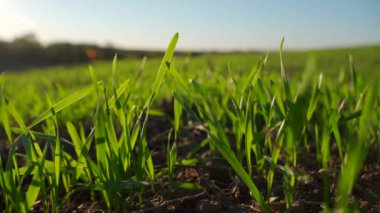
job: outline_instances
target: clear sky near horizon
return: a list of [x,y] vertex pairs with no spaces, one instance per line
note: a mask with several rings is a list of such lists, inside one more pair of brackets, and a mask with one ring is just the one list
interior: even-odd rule
[[278,49],[282,36],[285,36],[285,48],[290,49],[303,49],[380,44],[380,0],[370,0],[364,1],[356,0],[334,1],[330,0],[308,1],[295,0],[251,1],[246,0],[242,1],[224,0],[204,1],[200,0],[182,1],[167,0],[155,1],[128,1],[116,0],[112,1],[90,0],[67,1],[63,0],[37,0],[33,1],[9,0],[0,0],[0,40],[10,40],[25,33],[32,32],[45,44],[58,41],[94,43],[101,45],[111,44],[118,47],[144,49],[164,49],[175,32],[180,32],[180,38],[177,49],[188,50],[241,50],[264,49]]

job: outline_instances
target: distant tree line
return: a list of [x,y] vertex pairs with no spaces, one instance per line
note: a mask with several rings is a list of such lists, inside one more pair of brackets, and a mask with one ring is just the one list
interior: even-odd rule
[[160,56],[164,53],[160,51],[123,50],[115,48],[111,46],[105,47],[101,47],[96,45],[86,44],[72,44],[67,42],[48,44],[50,45],[45,46],[40,43],[34,34],[27,34],[17,38],[10,42],[0,41],[0,71],[5,70],[17,70],[34,67],[42,67],[54,65],[63,65],[81,63],[85,63],[93,60],[106,59],[112,59],[117,52],[119,58],[140,58],[144,56],[153,57]]

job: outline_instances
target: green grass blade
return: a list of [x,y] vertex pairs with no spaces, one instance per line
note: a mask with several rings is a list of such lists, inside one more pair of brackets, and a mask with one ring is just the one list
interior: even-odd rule
[[178,39],[178,33],[176,33],[173,37],[166,51],[159,68],[152,88],[152,93],[157,93],[160,86],[161,85],[165,75],[167,68],[168,70],[167,64],[168,62],[169,64],[174,53],[175,49]]
[[192,183],[182,182],[171,182],[169,183],[168,184],[168,185],[173,187],[185,189],[194,190],[201,190],[204,188],[201,185]]
[[[60,111],[73,104],[92,93],[94,89],[93,87],[87,87],[79,91],[75,92],[69,96],[58,102],[51,107],[53,108],[55,113],[57,113]],[[37,117],[28,127],[30,129],[39,123],[43,121],[52,116],[53,116],[53,112],[49,109]]]
[[283,82],[283,84],[287,101],[292,101],[292,99],[290,91],[290,87],[288,82],[288,78],[284,68],[283,61],[283,55],[282,57],[283,52],[284,39],[286,39],[283,36],[280,47],[280,60],[281,74]]
[[376,87],[369,89],[368,93],[367,93],[362,115],[360,119],[359,125],[360,129],[359,130],[358,141],[354,141],[350,145],[348,153],[346,158],[348,162],[344,162],[341,171],[338,181],[338,191],[339,199],[337,200],[336,207],[341,209],[345,209],[348,201],[349,196],[352,192],[355,182],[363,165],[368,149],[368,142],[367,142],[370,132],[369,130],[374,121],[372,114],[374,109],[375,103],[376,91]]

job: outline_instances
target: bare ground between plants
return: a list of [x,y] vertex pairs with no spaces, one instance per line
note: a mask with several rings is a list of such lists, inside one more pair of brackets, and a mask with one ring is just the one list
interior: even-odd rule
[[[204,190],[189,190],[157,185],[154,190],[146,188],[143,195],[143,201],[139,202],[137,197],[129,198],[132,205],[127,212],[257,212],[261,212],[259,206],[252,198],[247,187],[240,181],[226,161],[219,156],[213,155],[207,146],[198,152],[198,157],[205,160],[201,163],[189,166],[176,166],[174,181],[195,183],[202,186]],[[314,157],[313,148],[299,151],[305,151],[307,158],[301,158],[296,170],[306,176],[308,180],[296,181],[294,205],[288,209],[292,212],[318,212],[323,211],[323,176],[327,174],[330,184],[328,191],[330,208],[334,203],[337,177],[339,173],[340,161],[335,159],[331,164],[328,171],[321,170]],[[355,185],[351,199],[353,205],[357,205],[364,212],[380,212],[380,166],[375,163],[376,153],[369,153],[367,163],[363,168]],[[164,117],[150,117],[147,130],[148,142],[155,166],[159,168],[166,168],[166,147],[170,124],[169,120]],[[89,191],[84,191],[72,196],[70,203],[66,203],[60,211],[64,212],[108,212],[103,200],[91,201]],[[196,125],[188,125],[177,145],[178,149],[178,160],[185,159],[187,154],[191,151],[206,137],[206,133],[201,131]],[[281,172],[277,171],[273,185],[273,190],[269,204],[271,212],[282,212],[286,210],[286,202],[284,198]],[[2,162],[5,163],[9,147],[2,131],[0,141],[0,151]],[[266,198],[266,181],[263,177],[253,176],[254,182]],[[32,211],[37,212],[43,211],[41,204],[38,200]],[[163,175],[158,176],[159,182],[167,182],[168,178],[164,172]],[[170,115],[170,111],[165,113]],[[0,209],[4,208],[0,204]]]

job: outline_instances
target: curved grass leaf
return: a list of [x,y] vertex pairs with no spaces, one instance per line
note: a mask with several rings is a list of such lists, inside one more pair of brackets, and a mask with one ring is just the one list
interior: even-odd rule
[[79,101],[80,100],[93,92],[94,88],[91,86],[89,87],[87,87],[79,91],[75,92],[69,96],[58,102],[51,107],[51,109],[45,111],[45,112],[38,116],[28,127],[28,129],[30,129],[39,123],[43,121],[52,116],[53,116],[53,114],[51,110],[52,109],[54,109],[54,112],[57,113],[62,110],[71,105]]

